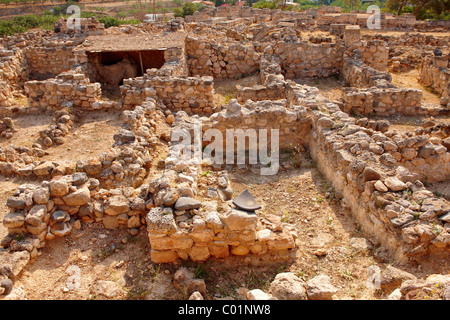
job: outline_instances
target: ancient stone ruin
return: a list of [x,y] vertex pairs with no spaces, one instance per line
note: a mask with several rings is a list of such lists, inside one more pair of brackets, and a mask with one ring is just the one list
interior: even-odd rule
[[[450,133],[449,129],[450,91],[448,43],[416,32],[442,27],[433,23],[417,22],[412,14],[399,17],[382,15],[382,28],[409,31],[408,40],[400,42],[398,36],[364,33],[368,15],[310,10],[300,13],[232,6],[206,9],[182,20],[171,20],[166,24],[154,23],[121,29],[106,29],[94,19],[83,20],[82,28],[76,32],[66,28],[67,21],[61,19],[54,31],[37,31],[0,39],[0,89],[1,137],[6,141],[17,134],[12,119],[27,115],[50,114],[53,120],[39,134],[39,140],[27,146],[3,144],[0,148],[0,174],[4,177],[19,177],[25,182],[5,201],[9,211],[2,220],[8,234],[2,239],[1,257],[13,261],[7,271],[0,269],[0,278],[14,278],[54,237],[65,237],[85,223],[101,224],[107,229],[127,228],[131,235],[148,234],[151,261],[156,264],[242,257],[255,265],[292,259],[302,243],[294,226],[259,211],[249,212],[236,207],[232,202],[237,195],[233,190],[230,172],[269,168],[274,163],[236,164],[219,163],[202,152],[209,142],[203,138],[209,129],[225,137],[229,128],[244,133],[277,130],[280,150],[293,150],[294,146],[309,154],[324,177],[341,197],[364,232],[396,260],[407,262],[438,259],[448,260],[450,256],[450,202],[426,187],[434,182],[450,182]],[[45,158],[48,150],[64,144],[76,121],[95,111],[118,112],[120,125],[107,151],[90,158],[78,158],[74,149],[71,161]],[[440,98],[440,104],[424,104],[422,89],[395,85],[392,74],[399,68],[419,68],[419,82],[431,88]],[[252,75],[258,75],[257,85],[235,85],[235,95],[222,104],[216,101],[216,81],[238,81]],[[426,122],[414,132],[400,132],[392,129],[392,118],[410,116],[444,119]],[[319,88],[297,80],[308,78],[320,80],[340,78],[342,95],[331,98]],[[391,54],[401,46],[413,46],[415,39],[421,44],[420,60],[403,60]],[[328,37],[304,37],[311,30],[326,33]],[[438,46],[445,49],[443,56],[434,56],[432,52]],[[253,145],[245,144],[245,154],[251,154]],[[188,137],[189,145],[181,138],[180,133]]]

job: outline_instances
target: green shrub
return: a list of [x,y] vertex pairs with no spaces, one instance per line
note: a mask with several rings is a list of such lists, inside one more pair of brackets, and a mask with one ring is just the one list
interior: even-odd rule
[[0,37],[10,36],[16,33],[22,33],[26,31],[27,29],[22,26],[18,25],[16,25],[11,21],[0,20]]
[[41,21],[41,17],[40,17],[36,15],[28,15],[24,16],[15,16],[13,19],[13,23],[15,23],[17,25],[23,26],[23,27],[28,29],[32,28],[36,28],[40,26]]
[[180,8],[174,8],[173,11],[174,17],[183,17],[183,10]]
[[182,8],[175,8],[173,9],[174,17],[183,17],[183,18],[187,16],[192,15],[197,11],[199,11],[203,10],[205,6],[203,4],[185,3],[184,3]]
[[278,4],[273,1],[264,0],[260,0],[253,4],[254,9],[255,8],[263,9],[265,8],[272,9],[276,9]]
[[120,21],[117,19],[111,16],[106,16],[98,19],[99,22],[104,24],[105,28],[108,28],[114,26],[118,26],[120,25]]

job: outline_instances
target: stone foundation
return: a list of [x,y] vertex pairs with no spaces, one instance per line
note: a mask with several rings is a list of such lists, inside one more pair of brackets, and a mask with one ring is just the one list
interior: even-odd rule
[[445,106],[450,107],[450,79],[449,56],[443,56],[439,57],[437,56],[428,56],[423,58],[420,68],[420,72],[419,81],[426,86],[430,87],[434,91],[441,95],[441,104]]
[[101,87],[100,83],[90,83],[83,73],[80,73],[75,70],[59,74],[56,78],[42,81],[29,81],[25,83],[25,92],[27,96],[30,107],[35,109],[50,110],[56,110],[68,104],[77,107],[89,110],[96,108],[96,102],[101,99]]

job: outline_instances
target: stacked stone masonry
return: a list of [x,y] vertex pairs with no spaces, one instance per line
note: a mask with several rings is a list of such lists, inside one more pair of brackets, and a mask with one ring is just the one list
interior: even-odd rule
[[426,56],[422,61],[420,68],[420,74],[419,81],[425,85],[429,87],[434,91],[441,95],[441,104],[443,105],[450,106],[450,77],[449,56]]
[[[2,39],[0,84],[0,104],[5,113],[14,105],[14,92],[23,82],[29,105],[27,112],[55,111],[55,122],[39,134],[45,147],[64,142],[63,137],[71,130],[73,110],[122,109],[123,126],[114,136],[114,144],[108,152],[87,161],[62,162],[41,160],[45,152],[38,143],[31,147],[13,146],[0,148],[0,174],[7,176],[16,176],[37,180],[38,184],[23,184],[6,202],[10,211],[2,221],[9,234],[1,243],[12,252],[25,251],[32,257],[54,237],[67,235],[82,222],[101,222],[108,230],[126,226],[133,235],[146,229],[151,247],[150,259],[156,263],[167,263],[179,259],[201,261],[208,259],[251,255],[275,260],[290,257],[298,243],[294,228],[288,224],[268,219],[257,212],[246,212],[231,206],[233,191],[225,168],[214,166],[209,159],[201,157],[202,145],[195,144],[193,152],[200,152],[200,157],[184,157],[185,144],[170,139],[168,156],[157,164],[164,167],[163,174],[143,183],[150,173],[161,137],[156,134],[159,119],[171,125],[171,138],[180,133],[194,134],[193,142],[209,128],[225,134],[228,129],[240,130],[279,129],[281,148],[304,147],[309,151],[321,171],[343,197],[363,229],[401,259],[416,258],[426,255],[447,256],[450,244],[450,204],[426,189],[423,182],[446,181],[450,180],[450,145],[448,134],[437,135],[424,129],[406,135],[391,132],[385,122],[375,122],[366,118],[355,118],[350,115],[433,114],[440,111],[422,107],[422,91],[395,87],[388,72],[389,49],[384,39],[361,40],[358,26],[363,23],[355,15],[323,10],[308,10],[304,13],[285,13],[280,10],[260,10],[233,6],[207,9],[185,20],[199,25],[181,27],[202,29],[203,23],[211,25],[216,33],[234,27],[225,41],[213,42],[200,31],[186,37],[183,47],[165,48],[163,68],[146,70],[142,76],[123,80],[120,102],[103,100],[100,83],[89,81],[89,62],[79,34],[52,38],[47,32],[41,35],[49,41],[34,41],[27,35]],[[340,74],[351,88],[345,94],[343,103],[338,106],[321,96],[317,88],[296,84],[293,79],[307,77],[327,77]],[[426,57],[421,68],[421,81],[440,93],[443,102],[448,104],[448,57]],[[217,108],[214,103],[214,79],[237,79],[260,71],[260,84],[252,87],[238,87],[236,100]],[[323,29],[334,27],[343,37],[335,42],[302,40],[289,26],[304,27],[315,22]],[[211,168],[215,181],[206,198],[199,197],[198,180],[203,167]],[[251,41],[240,43],[244,36],[237,31],[256,22],[274,22],[277,28],[285,28],[272,33],[264,26],[253,30]],[[393,26],[410,28],[414,23],[412,16],[406,15],[399,20],[384,14],[383,21]],[[30,72],[45,79],[25,82]],[[47,80],[48,72],[57,75]],[[352,23],[352,28],[338,26]]]

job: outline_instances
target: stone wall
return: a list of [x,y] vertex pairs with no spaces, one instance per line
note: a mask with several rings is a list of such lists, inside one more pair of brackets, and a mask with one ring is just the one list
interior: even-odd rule
[[292,79],[306,77],[328,77],[335,74],[339,74],[342,64],[342,60],[343,48],[335,43],[313,44],[307,41],[303,41],[296,42],[290,42],[282,41],[274,43],[269,50],[268,54],[278,55],[280,59],[280,64],[282,72],[286,79]]
[[421,90],[413,88],[384,88],[372,87],[372,88],[353,90],[349,90],[345,93],[343,105],[343,111],[353,114],[365,115],[374,114],[382,116],[388,116],[397,114],[408,115],[425,115],[429,113],[428,109],[421,106],[422,96],[423,94]]
[[[267,100],[255,102],[249,100],[244,104],[239,104],[237,100],[233,99],[229,103],[223,110],[210,116],[209,121],[204,122],[204,129],[217,129],[221,131],[224,137],[227,129],[253,129],[258,133],[260,129],[267,129],[269,133],[273,129],[279,130],[279,149],[292,149],[299,146],[306,146],[311,126],[310,119],[304,116],[301,108],[295,108],[291,110],[286,109],[286,100],[280,100],[276,102]],[[255,147],[246,145],[247,150]]]
[[400,260],[407,261],[410,257],[417,258],[423,255],[448,256],[450,238],[448,221],[449,203],[441,198],[436,198],[413,173],[397,164],[387,147],[381,152],[373,152],[375,146],[391,143],[385,134],[355,125],[355,119],[340,111],[336,104],[329,103],[319,107],[319,111],[313,111],[313,132],[309,145],[312,157],[316,160],[319,168],[324,175],[343,196],[345,205],[349,206],[358,222],[369,235],[381,242],[380,250],[387,249]]
[[256,101],[267,100],[276,100],[285,98],[285,84],[281,82],[275,82],[265,85],[257,85],[250,87],[244,87],[238,86],[236,87],[237,91],[237,95],[236,96],[239,103],[243,103],[248,100]]
[[108,105],[100,105],[97,101],[101,100],[101,87],[100,83],[90,83],[89,79],[79,70],[73,70],[59,74],[56,78],[40,81],[27,81],[24,86],[30,108],[36,110],[40,109],[45,110],[57,110],[64,106],[68,103],[73,106],[88,109],[99,109]]
[[259,61],[260,55],[252,44],[228,43],[223,44],[217,43],[205,38],[196,38],[187,36],[185,43],[186,56],[189,75],[194,76],[212,76],[216,79],[228,79],[239,78],[253,73],[259,70]]
[[375,69],[371,67],[366,64],[361,60],[359,55],[351,57],[344,55],[343,64],[341,72],[343,78],[348,86],[359,88],[368,88],[376,86],[394,86],[390,83],[392,79],[391,75],[387,72],[383,72]]
[[[124,127],[114,136],[115,144],[109,151],[92,160],[67,163],[36,160],[42,150],[36,148],[30,149],[22,147],[15,150],[10,147],[0,151],[1,174],[16,174],[22,177],[32,177],[41,181],[21,185],[15,194],[10,197],[6,204],[10,211],[4,218],[3,223],[8,230],[8,236],[2,240],[2,246],[7,247],[13,252],[17,250],[25,250],[30,252],[32,256],[50,240],[57,236],[67,235],[72,229],[80,227],[79,221],[101,223],[108,229],[114,229],[122,226],[129,229],[131,233],[138,232],[145,220],[143,214],[153,206],[153,199],[149,196],[147,187],[142,184],[153,159],[148,151],[153,149],[151,143],[155,143],[155,123],[152,119],[159,119],[160,115],[156,110],[156,102],[148,101],[141,106],[123,112]],[[24,235],[24,240],[16,240],[17,233]],[[9,172],[6,171],[8,163],[13,170]]]
[[428,109],[422,106],[422,98],[423,94],[421,90],[413,88],[401,88],[397,87],[392,83],[390,74],[386,72],[377,70],[363,63],[359,54],[359,50],[348,51],[344,55],[344,61],[342,70],[342,74],[347,84],[352,86],[345,91],[343,98],[343,111],[353,114],[365,115],[374,114],[382,116],[387,116],[396,114],[409,115],[423,115],[435,112],[440,112],[440,110]]
[[423,58],[420,68],[419,82],[426,86],[430,87],[434,91],[441,95],[441,104],[445,106],[450,107],[450,79],[449,56],[428,56]]
[[8,50],[0,50],[0,114],[7,113],[9,112],[9,108],[15,104],[14,91],[19,90],[21,86],[28,76],[27,61],[21,49]]
[[80,40],[65,40],[61,41],[53,40],[42,40],[41,43],[28,46],[23,49],[29,66],[29,70],[33,78],[39,80],[43,80],[52,77],[54,77],[60,73],[69,71],[76,63],[75,57],[73,50],[76,46],[80,44]]
[[[197,181],[203,160],[195,161],[194,157],[180,157],[180,151],[185,149],[185,144],[174,139],[171,144],[169,154],[166,161],[166,168],[162,177],[152,180],[149,185],[149,191],[153,193],[154,207],[150,209],[146,217],[146,225],[151,247],[150,258],[155,263],[167,263],[180,259],[198,261],[204,261],[211,257],[218,258],[225,258],[232,255],[239,256],[254,256],[259,260],[273,260],[288,259],[295,248],[295,233],[290,232],[284,224],[270,222],[256,212],[248,212],[231,207],[227,204],[219,205],[218,200],[226,201],[231,199],[232,191],[226,172],[212,173],[214,182],[210,184],[208,196],[201,200],[197,200],[198,185]],[[186,113],[182,111],[176,114],[175,121],[172,132],[179,132],[191,133],[195,131],[193,127],[194,119],[190,119]],[[196,119],[198,123],[209,125]],[[197,139],[191,135],[192,142]],[[201,152],[201,145],[197,145],[199,151]]]
[[213,79],[210,77],[164,77],[145,75],[146,76],[129,79],[124,79],[124,84],[120,87],[123,99],[124,108],[129,108],[135,105],[139,105],[149,97],[157,98],[171,109],[176,111],[183,110],[189,113],[195,112],[198,113],[211,113],[214,107],[214,94]]

